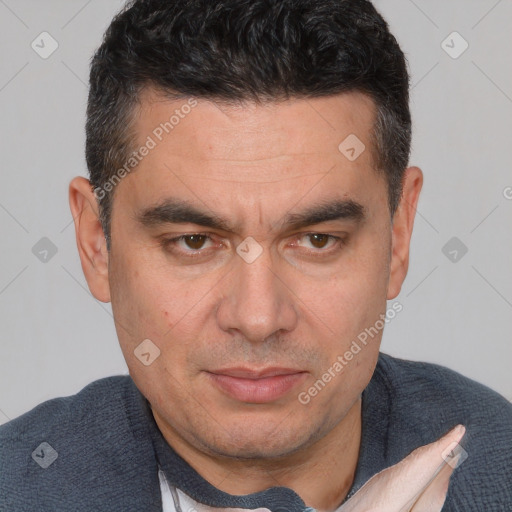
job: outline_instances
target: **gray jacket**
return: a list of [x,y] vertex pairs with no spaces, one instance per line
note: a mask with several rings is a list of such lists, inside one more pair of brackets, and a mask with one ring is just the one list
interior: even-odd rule
[[[0,427],[0,512],[115,512],[160,512],[162,508],[158,471],[160,466],[170,483],[200,502],[216,507],[268,508],[274,512],[302,512],[307,506],[292,489],[277,487],[246,496],[232,496],[217,489],[207,482],[169,447],[156,426],[147,402],[127,375],[96,380],[74,396],[51,400]],[[469,457],[453,474],[443,512],[512,512],[512,404],[490,389],[441,366],[401,360],[380,353],[378,365],[370,383],[363,394],[363,423],[362,442],[355,479],[349,497],[377,472],[398,462],[416,448],[436,440],[457,424],[463,423],[468,430],[462,443]]]

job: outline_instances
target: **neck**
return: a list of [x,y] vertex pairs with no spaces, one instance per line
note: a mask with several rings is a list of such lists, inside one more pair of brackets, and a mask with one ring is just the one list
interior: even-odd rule
[[233,495],[249,494],[277,486],[285,486],[295,491],[307,505],[321,511],[329,512],[335,510],[346,496],[353,482],[357,465],[361,436],[361,400],[359,399],[352,407],[344,418],[325,436],[303,450],[298,451],[288,456],[270,460],[243,460],[226,457],[216,457],[202,451],[188,443],[164,422],[154,410],[153,415],[158,426],[169,445],[205,479],[220,490]]

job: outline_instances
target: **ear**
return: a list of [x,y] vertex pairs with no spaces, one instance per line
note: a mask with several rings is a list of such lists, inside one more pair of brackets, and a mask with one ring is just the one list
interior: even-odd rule
[[416,210],[423,181],[423,172],[417,167],[411,167],[405,170],[403,181],[402,196],[398,207],[394,215],[392,227],[392,245],[390,269],[390,274],[387,297],[388,300],[394,299],[399,293],[403,282],[407,274],[409,262],[409,255],[410,243]]
[[108,253],[104,233],[99,218],[99,207],[90,182],[82,177],[76,177],[71,182],[69,188],[69,202],[74,221],[77,245],[83,271],[92,295],[97,299],[103,302],[110,302],[110,292],[108,276]]

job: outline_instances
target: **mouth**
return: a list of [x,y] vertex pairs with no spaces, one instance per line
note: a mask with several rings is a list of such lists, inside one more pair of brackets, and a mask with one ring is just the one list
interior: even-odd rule
[[259,370],[237,367],[206,372],[213,383],[221,392],[238,401],[249,403],[266,403],[271,402],[283,397],[290,392],[294,388],[304,381],[307,376],[307,372],[295,369],[274,367]]

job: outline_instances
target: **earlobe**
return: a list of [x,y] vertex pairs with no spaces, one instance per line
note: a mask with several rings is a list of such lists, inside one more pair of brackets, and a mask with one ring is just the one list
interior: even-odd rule
[[423,182],[423,172],[417,167],[409,167],[405,172],[403,181],[402,194],[400,202],[393,219],[392,230],[392,243],[390,269],[390,274],[387,298],[389,300],[394,299],[399,293],[408,271],[410,243],[413,229],[415,214]]
[[110,292],[108,276],[108,253],[104,233],[99,218],[99,211],[97,201],[89,181],[82,177],[76,177],[71,182],[69,188],[69,202],[74,221],[77,245],[83,271],[90,290],[94,297],[103,302],[110,302]]

